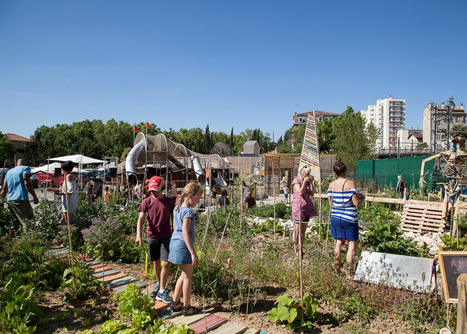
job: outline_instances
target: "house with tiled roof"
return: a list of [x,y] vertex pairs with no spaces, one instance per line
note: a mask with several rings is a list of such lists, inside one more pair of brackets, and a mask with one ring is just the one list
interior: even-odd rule
[[33,137],[32,136],[29,138],[23,137],[19,135],[10,133],[5,133],[7,134],[3,134],[7,140],[11,142],[13,144],[15,153],[13,159],[7,161],[7,165],[12,166],[14,166],[17,159],[25,157],[25,153],[26,145],[32,141]]

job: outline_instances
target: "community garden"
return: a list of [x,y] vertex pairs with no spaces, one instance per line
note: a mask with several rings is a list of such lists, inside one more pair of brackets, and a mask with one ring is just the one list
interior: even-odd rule
[[[339,276],[334,269],[334,247],[327,225],[330,208],[326,200],[315,199],[315,206],[321,208],[321,216],[307,235],[304,247],[305,256],[299,269],[299,260],[295,257],[286,221],[290,220],[291,207],[283,202],[265,205],[260,203],[252,209],[244,210],[232,206],[210,212],[200,211],[197,216],[195,249],[199,252],[200,265],[194,270],[193,283],[194,303],[205,311],[214,309],[225,312],[230,319],[267,333],[291,333],[295,332],[318,333],[436,333],[448,324],[453,331],[456,323],[456,311],[454,307],[447,307],[439,290],[423,293],[389,287],[383,284],[367,284],[348,279],[348,267]],[[138,201],[123,207],[123,200],[117,192],[105,206],[100,200],[90,204],[82,197],[70,228],[60,223],[60,213],[57,203],[43,200],[35,209],[36,223],[28,232],[15,236],[10,234],[11,218],[2,201],[0,208],[0,288],[0,333],[190,333],[187,326],[175,326],[157,316],[153,301],[147,296],[155,282],[151,265],[145,278],[145,264],[147,248],[136,246],[135,241]],[[359,217],[363,233],[357,255],[363,250],[423,257],[435,257],[427,247],[405,237],[398,229],[401,204],[368,203],[359,207]],[[49,254],[52,248],[60,245],[69,248],[70,242],[75,253],[95,259],[132,274],[148,284],[148,288],[142,290],[133,285],[121,293],[114,293],[92,277],[86,264],[78,256],[59,258]],[[467,250],[467,241],[463,238],[456,240],[446,234],[441,237],[440,250]],[[179,273],[174,265],[171,269],[169,285],[172,289]],[[384,196],[396,197],[395,189],[385,189]]]

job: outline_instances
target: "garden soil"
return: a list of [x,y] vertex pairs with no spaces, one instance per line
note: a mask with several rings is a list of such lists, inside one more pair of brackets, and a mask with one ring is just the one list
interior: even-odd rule
[[[46,314],[47,318],[54,319],[38,327],[37,333],[78,333],[85,329],[91,329],[98,333],[100,325],[107,320],[117,318],[117,303],[110,301],[111,291],[106,289],[104,293],[91,297],[84,301],[77,301],[67,305],[63,301],[64,294],[60,291],[56,292],[47,292],[42,296],[43,306],[47,309]],[[249,310],[246,314],[246,304],[242,304],[238,310],[235,306],[231,308],[228,302],[221,305],[214,305],[210,303],[206,303],[198,296],[193,296],[193,305],[203,307],[207,310],[215,310],[229,321],[238,323],[270,334],[293,333],[291,330],[270,321],[267,313],[274,305],[276,298],[284,293],[284,289],[268,287],[267,292],[253,308],[249,305]],[[410,333],[410,325],[396,319],[380,317],[375,319],[369,324],[362,324],[357,321],[352,321],[341,324],[316,325],[309,333]],[[156,281],[144,278],[144,267],[140,264],[124,264],[111,262],[107,264],[115,269],[135,277],[149,286],[142,291],[150,294]],[[320,313],[329,315],[338,314],[339,310],[332,305],[322,304],[319,309]],[[288,295],[299,296],[299,291],[287,290]],[[170,279],[175,280],[174,273]]]

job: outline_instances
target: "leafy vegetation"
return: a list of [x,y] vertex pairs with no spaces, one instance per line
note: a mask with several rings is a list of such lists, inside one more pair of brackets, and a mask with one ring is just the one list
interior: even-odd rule
[[277,298],[276,303],[277,307],[273,308],[268,312],[269,319],[274,322],[279,321],[286,324],[286,328],[291,329],[303,328],[312,329],[314,323],[318,322],[324,319],[318,312],[319,306],[318,301],[309,295],[303,296],[303,302],[298,298],[291,297],[287,293]]

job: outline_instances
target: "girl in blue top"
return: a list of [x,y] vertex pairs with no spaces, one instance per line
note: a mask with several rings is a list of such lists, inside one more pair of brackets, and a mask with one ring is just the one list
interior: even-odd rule
[[[180,200],[180,204],[174,209],[174,229],[170,243],[169,262],[179,265],[182,273],[178,279],[174,290],[173,299],[171,306],[171,311],[179,311],[183,310],[184,315],[191,315],[201,311],[191,305],[192,275],[193,267],[198,265],[199,261],[194,247],[195,229],[195,218],[193,213],[190,209],[198,204],[199,200],[203,193],[202,187],[197,182],[191,182],[182,189],[182,195]],[[184,306],[180,299],[183,294]]]
[[336,240],[335,247],[335,267],[337,272],[340,273],[341,263],[341,248],[345,241],[349,241],[349,246],[346,258],[350,269],[350,274],[353,275],[353,260],[356,251],[359,235],[357,207],[363,203],[364,197],[359,193],[354,181],[346,178],[347,167],[338,156],[333,168],[336,178],[329,186],[327,193],[329,199],[329,203],[331,207],[331,214],[330,225],[332,238]]

